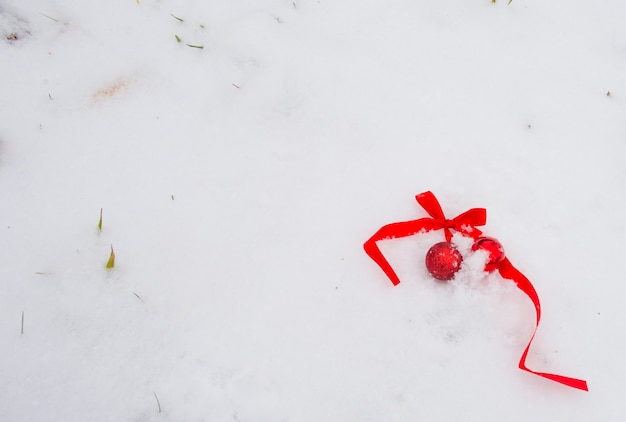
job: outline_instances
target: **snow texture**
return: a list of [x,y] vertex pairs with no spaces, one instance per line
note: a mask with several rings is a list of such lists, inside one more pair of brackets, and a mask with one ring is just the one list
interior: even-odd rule
[[[626,166],[626,4],[622,1],[457,0],[429,2],[413,1],[245,0],[235,1],[135,0],[92,2],[62,0],[0,1],[0,419],[8,421],[293,421],[623,421],[626,417],[621,381],[625,376],[624,258]],[[543,319],[526,363],[532,368],[589,380],[590,393],[577,391],[519,370],[516,365],[534,327],[533,304],[511,283],[481,271],[481,255],[468,256],[456,278],[447,284],[430,278],[422,258],[430,246],[444,238],[441,231],[379,242],[403,282],[395,288],[362,250],[362,244],[382,225],[426,216],[413,195],[433,190],[449,219],[472,207],[488,208],[487,235],[499,238],[511,260],[535,285],[543,304]],[[104,269],[112,246],[117,254],[114,269]],[[103,208],[102,231],[96,227]]]

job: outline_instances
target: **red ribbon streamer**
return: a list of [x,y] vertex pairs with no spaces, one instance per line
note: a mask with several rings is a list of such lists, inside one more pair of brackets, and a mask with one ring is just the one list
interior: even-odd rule
[[[416,196],[417,201],[432,218],[427,218],[389,224],[382,227],[369,239],[364,243],[364,250],[379,266],[395,286],[400,283],[399,278],[378,247],[377,242],[381,240],[410,236],[422,232],[443,229],[447,242],[452,239],[451,229],[476,239],[483,233],[474,226],[482,226],[486,224],[486,210],[482,208],[474,208],[463,213],[451,220],[446,219],[439,203],[431,191],[427,191]],[[519,289],[527,295],[534,304],[536,312],[536,326],[519,362],[519,368],[525,371],[580,390],[588,391],[587,381],[554,374],[533,371],[526,366],[526,359],[532,342],[537,331],[541,316],[541,308],[538,295],[530,281],[505,258],[498,266],[498,271],[503,278],[513,280]]]
[[519,362],[519,368],[530,373],[552,380],[573,388],[588,391],[587,381],[559,375],[534,371],[530,369],[526,366],[526,359],[532,342],[537,331],[541,316],[541,307],[538,295],[535,289],[527,277],[514,267],[506,257],[498,266],[498,270],[502,277],[514,281],[519,289],[525,293],[534,304],[536,312],[536,325],[528,344],[523,353]]

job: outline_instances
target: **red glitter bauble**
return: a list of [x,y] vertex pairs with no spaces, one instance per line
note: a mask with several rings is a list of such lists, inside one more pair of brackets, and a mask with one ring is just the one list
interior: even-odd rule
[[439,280],[450,280],[460,268],[460,265],[463,259],[461,254],[453,244],[449,242],[441,242],[432,246],[428,251],[425,258],[426,268],[433,277]]
[[485,267],[485,271],[490,272],[496,270],[498,266],[505,258],[505,253],[503,248],[499,241],[493,238],[489,237],[479,237],[474,243],[472,247],[472,251],[482,250],[486,250],[489,254],[489,258],[487,262]]

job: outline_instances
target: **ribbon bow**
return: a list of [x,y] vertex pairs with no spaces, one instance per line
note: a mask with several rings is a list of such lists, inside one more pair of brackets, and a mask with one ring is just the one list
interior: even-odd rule
[[[482,226],[486,224],[486,210],[482,208],[473,208],[450,220],[446,219],[441,207],[435,196],[428,191],[415,196],[417,201],[432,218],[423,218],[416,220],[388,224],[379,229],[364,245],[365,252],[377,263],[394,285],[400,284],[399,278],[378,247],[376,242],[381,240],[408,236],[433,230],[443,229],[446,241],[450,242],[453,230],[460,232],[475,239],[483,233],[474,226]],[[588,391],[587,382],[583,380],[550,373],[539,372],[529,369],[526,365],[526,359],[532,342],[536,334],[541,317],[541,307],[538,295],[529,279],[512,265],[507,257],[496,267],[503,278],[514,281],[519,289],[528,296],[533,303],[536,311],[536,322],[535,329],[519,361],[519,368],[525,371],[580,390]]]
[[467,235],[475,239],[483,233],[473,226],[482,226],[486,224],[486,209],[482,208],[473,208],[459,215],[451,220],[446,219],[441,207],[438,201],[432,192],[429,191],[416,195],[416,200],[429,215],[434,218],[424,221],[425,231],[443,229],[445,235],[446,241],[450,242],[452,238],[452,234],[451,229]]
[[486,208],[473,208],[450,220],[446,219],[441,207],[438,201],[432,192],[428,191],[415,196],[417,201],[432,218],[427,217],[409,221],[388,224],[379,229],[364,245],[365,252],[378,264],[395,286],[400,283],[399,278],[378,247],[377,242],[381,240],[410,236],[422,232],[443,229],[447,241],[451,241],[452,235],[451,229],[457,231],[476,239],[483,233],[474,226],[482,226],[486,224]]

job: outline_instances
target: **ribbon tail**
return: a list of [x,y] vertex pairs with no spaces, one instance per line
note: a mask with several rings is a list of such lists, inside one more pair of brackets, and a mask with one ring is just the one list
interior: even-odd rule
[[416,220],[388,224],[379,229],[372,237],[365,242],[363,246],[366,253],[383,271],[394,285],[400,284],[400,280],[391,266],[378,247],[377,242],[381,240],[409,236],[417,233],[421,231],[429,231],[440,227],[433,223],[433,220],[429,218],[423,218]]
[[538,295],[532,284],[528,278],[513,266],[509,260],[505,258],[498,268],[502,277],[513,281],[517,284],[518,288],[526,294],[534,304],[536,312],[536,322],[534,331],[521,357],[519,364],[519,368],[530,373],[546,378],[573,388],[579,389],[584,391],[588,391],[587,381],[568,377],[560,375],[533,371],[526,366],[526,359],[533,340],[537,331],[541,316],[541,307]]
[[[556,374],[547,373],[534,371],[525,366],[525,362],[532,340],[532,338],[531,339],[525,350],[519,363],[519,368],[523,370],[536,375],[562,384],[570,387],[585,391],[589,391],[588,389],[587,382],[584,380],[568,377]],[[532,337],[535,338],[534,337],[534,333]]]

